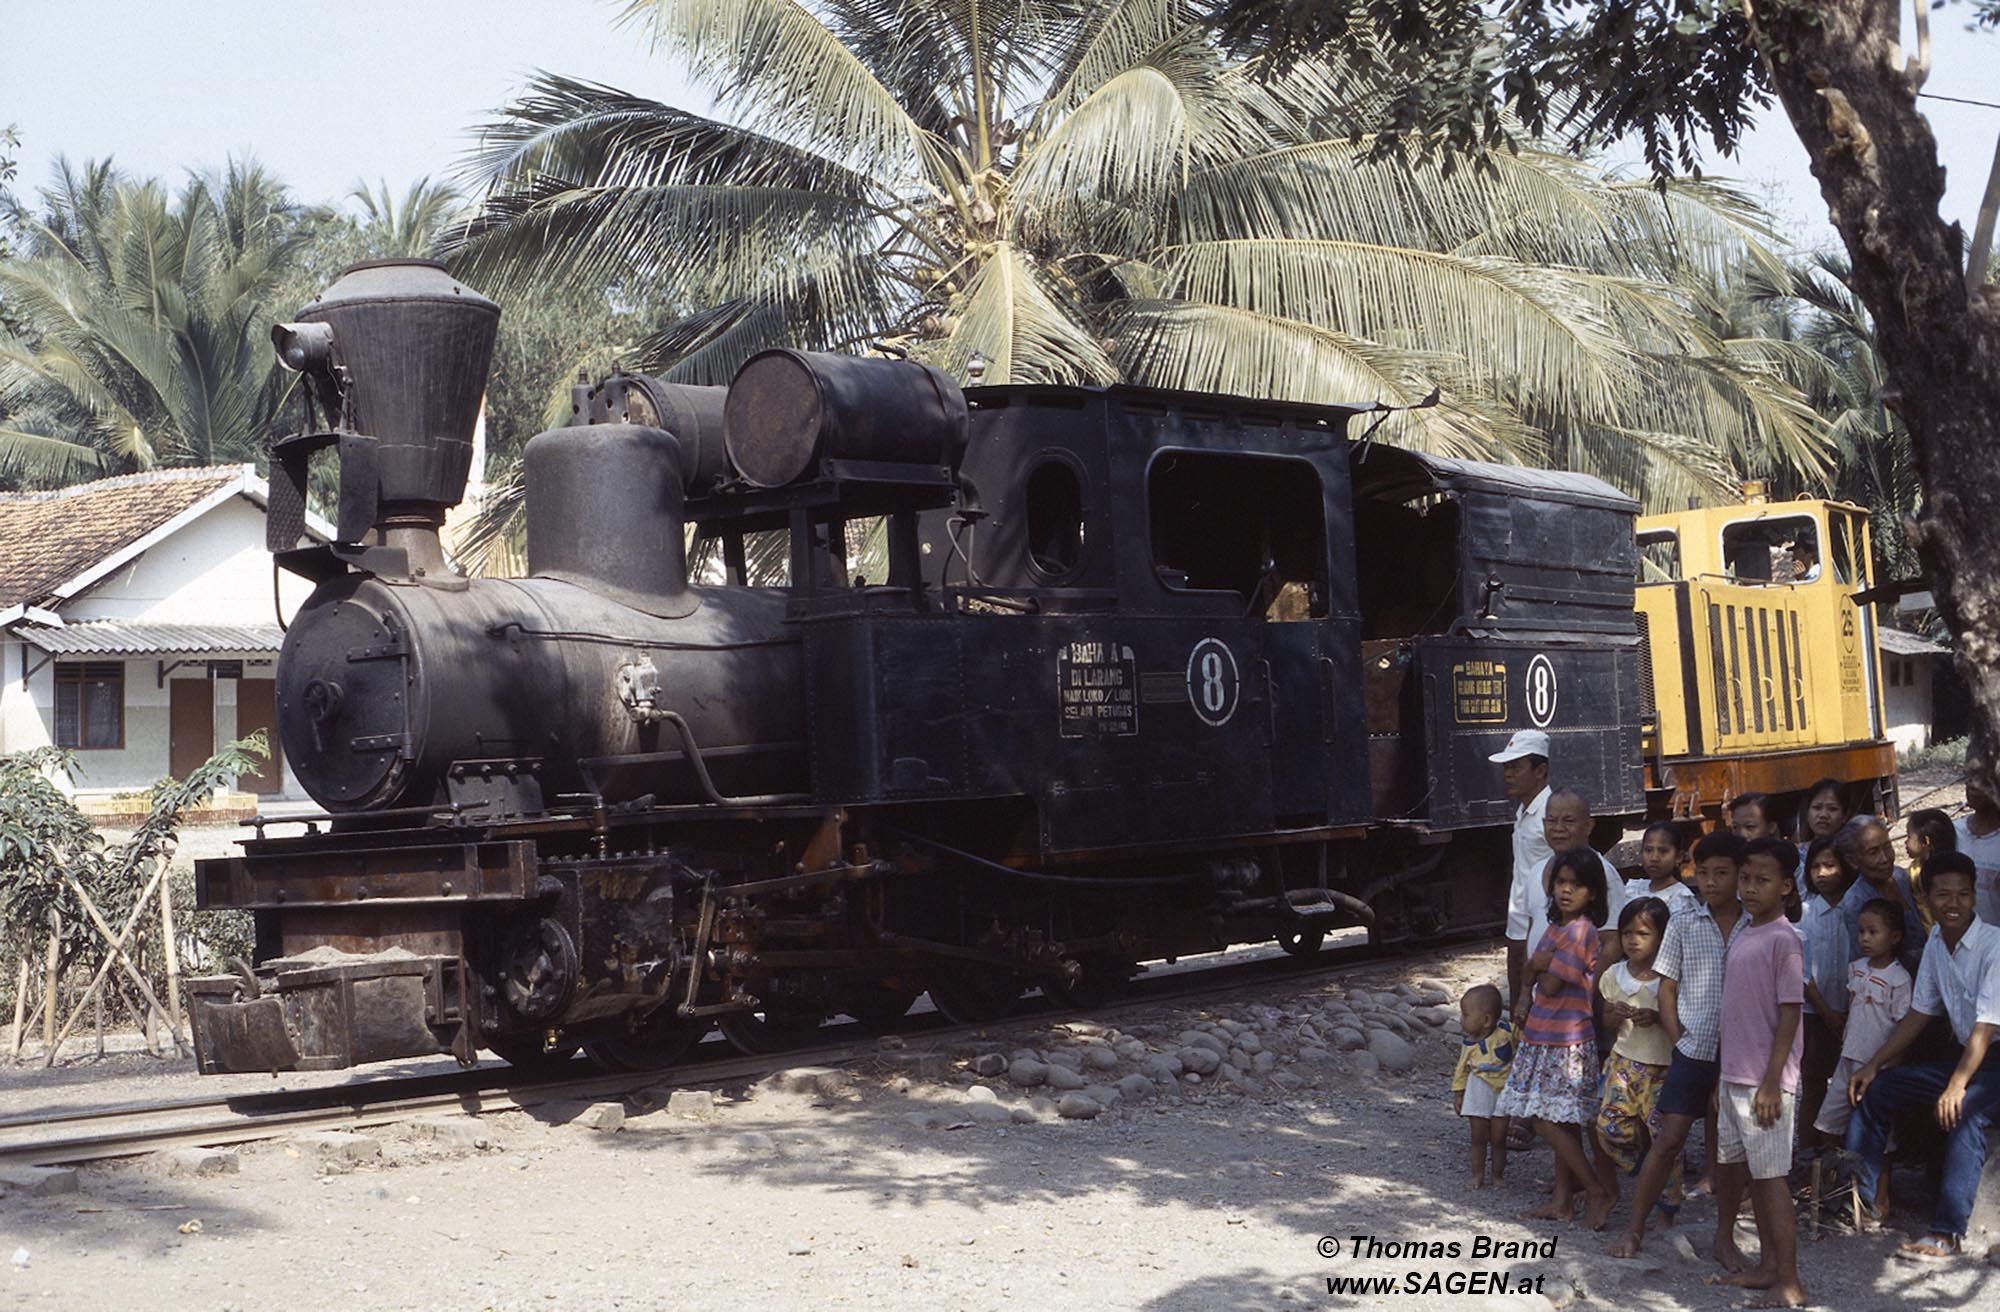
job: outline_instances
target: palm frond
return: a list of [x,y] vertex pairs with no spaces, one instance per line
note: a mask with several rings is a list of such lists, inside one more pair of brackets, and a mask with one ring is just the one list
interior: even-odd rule
[[797,0],[631,0],[618,21],[644,29],[654,46],[680,53],[692,75],[717,85],[726,103],[750,120],[781,124],[800,141],[853,163],[865,162],[884,173],[909,176],[933,171],[948,151],[916,122],[897,97],[811,10]]

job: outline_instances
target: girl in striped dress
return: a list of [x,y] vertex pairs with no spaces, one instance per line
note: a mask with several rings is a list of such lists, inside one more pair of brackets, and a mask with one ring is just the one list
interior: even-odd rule
[[1523,1214],[1526,1219],[1573,1219],[1578,1189],[1588,1196],[1587,1224],[1600,1228],[1617,1200],[1595,1175],[1584,1147],[1584,1131],[1595,1120],[1600,1069],[1594,1032],[1593,1001],[1599,930],[1608,917],[1606,872],[1598,855],[1586,847],[1560,853],[1551,859],[1549,924],[1523,974],[1533,985],[1531,1006],[1526,988],[1514,1005],[1519,1030],[1516,1057],[1507,1085],[1497,1101],[1494,1115],[1524,1117],[1555,1152],[1557,1167],[1554,1195],[1546,1205]]

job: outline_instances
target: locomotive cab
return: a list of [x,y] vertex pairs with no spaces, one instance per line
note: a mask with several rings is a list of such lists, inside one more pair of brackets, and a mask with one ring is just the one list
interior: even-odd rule
[[1519,729],[1537,728],[1551,735],[1552,777],[1585,793],[1599,816],[1638,815],[1644,804],[1638,761],[1642,652],[1632,618],[1635,501],[1589,475],[1484,464],[1397,449],[1362,446],[1353,453],[1359,591],[1368,627],[1362,655],[1369,713],[1371,783],[1375,813],[1434,832],[1511,821],[1513,809],[1488,758]]

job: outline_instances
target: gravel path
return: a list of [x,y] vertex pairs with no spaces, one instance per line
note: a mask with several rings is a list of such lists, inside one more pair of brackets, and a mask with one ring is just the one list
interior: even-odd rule
[[[885,1044],[875,1058],[835,1073],[795,1069],[753,1085],[646,1094],[622,1104],[443,1119],[370,1133],[251,1145],[237,1154],[90,1166],[77,1173],[78,1192],[34,1196],[18,1181],[0,1204],[0,1260],[24,1249],[26,1265],[0,1266],[0,1305],[31,1308],[356,1309],[1027,1308],[1200,1309],[1358,1306],[1456,1310],[1598,1305],[1651,1309],[1729,1307],[1700,1277],[1711,1268],[1662,1239],[1639,1263],[1599,1257],[1604,1239],[1571,1226],[1531,1228],[1510,1218],[1546,1189],[1547,1152],[1517,1155],[1506,1187],[1474,1194],[1461,1190],[1464,1130],[1448,1108],[1457,994],[1499,969],[1499,951],[1484,946],[1206,1007],[1157,1005],[1120,1011],[1100,1026],[1022,1020],[969,1040]],[[1803,1249],[1807,1287],[1837,1309],[1993,1306],[2000,1270],[1970,1262],[1916,1269],[1887,1260],[1894,1238],[1838,1235]],[[1459,1277],[1480,1268],[1541,1280],[1540,1294],[1331,1294],[1328,1276]],[[1354,1258],[1355,1235],[1390,1243],[1461,1244],[1460,1257]],[[1476,1238],[1554,1246],[1551,1256],[1475,1261],[1465,1254]],[[1682,1228],[1705,1254],[1713,1215],[1697,1200]],[[215,1083],[161,1071],[155,1091],[204,1092]],[[40,1073],[9,1072],[10,1100]],[[47,1084],[39,1096],[56,1103],[76,1090]],[[1340,1239],[1340,1257],[1319,1256],[1325,1237]]]

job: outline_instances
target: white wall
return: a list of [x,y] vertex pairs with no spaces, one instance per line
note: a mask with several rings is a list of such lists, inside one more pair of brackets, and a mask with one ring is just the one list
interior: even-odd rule
[[[1933,656],[1901,657],[1884,651],[1881,658],[1883,667],[1884,719],[1886,735],[1900,751],[1917,750],[1931,745],[1933,722]],[[1912,676],[1899,684],[1890,683],[1889,662],[1899,662]]]
[[[272,598],[272,559],[263,545],[264,519],[263,511],[239,495],[215,507],[60,607],[66,620],[121,619],[168,623],[272,623],[276,619]],[[310,584],[296,576],[280,572],[280,586],[287,620],[310,593]]]
[[[271,624],[275,619],[272,595],[272,559],[263,546],[264,513],[239,495],[214,507],[58,608],[66,620],[114,619],[179,624]],[[169,773],[170,689],[160,685],[160,659],[149,657],[125,660],[125,747],[77,751],[80,796],[144,790]],[[0,751],[14,752],[51,743],[54,724],[54,663],[35,671],[24,688],[21,678],[20,643],[7,640],[0,652]],[[226,744],[236,736],[236,684],[230,680],[208,680],[205,665],[197,664],[168,673],[167,680],[191,679],[207,684],[214,702],[215,746]],[[275,652],[216,652],[213,659],[241,659],[248,677],[273,678]],[[288,620],[311,591],[307,581],[285,573],[279,583]],[[287,766],[280,796],[289,799],[305,796]],[[46,654],[29,646],[28,666],[40,665]]]

